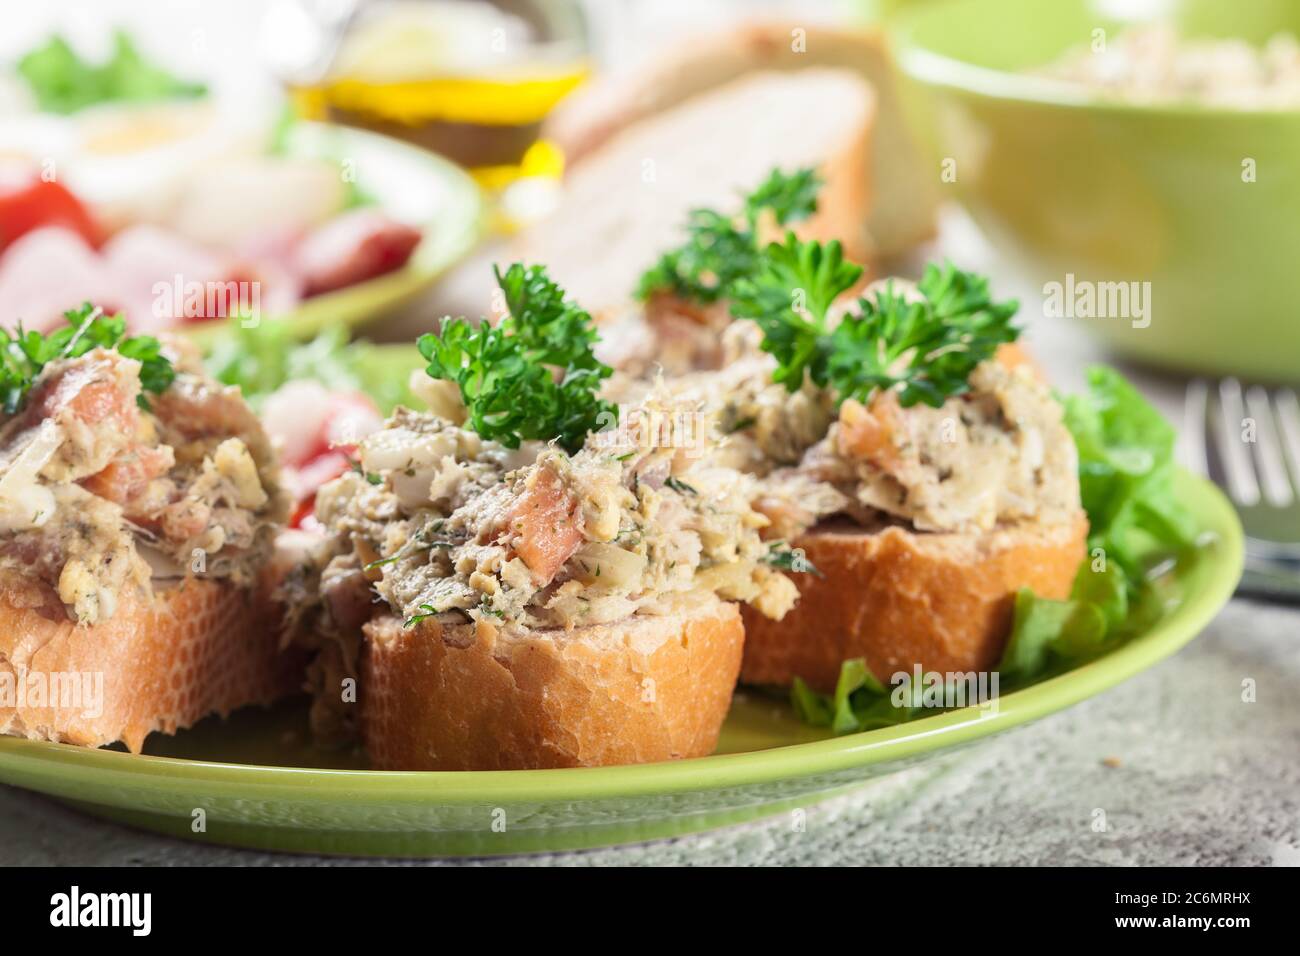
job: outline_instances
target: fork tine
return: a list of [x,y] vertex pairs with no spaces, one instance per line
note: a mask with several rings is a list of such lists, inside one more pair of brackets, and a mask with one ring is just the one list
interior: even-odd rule
[[1265,501],[1276,507],[1286,507],[1293,501],[1292,490],[1281,455],[1280,438],[1268,392],[1261,386],[1255,385],[1246,390],[1246,407],[1255,424],[1254,456],[1259,480]]
[[1292,487],[1300,498],[1300,402],[1294,389],[1284,387],[1276,390],[1274,400],[1277,412],[1277,421],[1282,440],[1282,450],[1290,467]]
[[1203,476],[1209,476],[1210,471],[1207,453],[1205,432],[1208,426],[1208,385],[1204,379],[1195,379],[1189,383],[1185,394],[1184,407],[1184,426],[1179,437],[1179,445],[1181,460],[1186,467]]
[[1237,504],[1247,507],[1259,504],[1260,491],[1250,456],[1241,440],[1240,432],[1245,415],[1240,384],[1236,378],[1225,378],[1219,384],[1220,421],[1221,429],[1218,446],[1224,464],[1230,495]]

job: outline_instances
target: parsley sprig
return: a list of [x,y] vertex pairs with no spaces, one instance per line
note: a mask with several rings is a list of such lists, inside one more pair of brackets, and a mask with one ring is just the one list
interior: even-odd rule
[[602,381],[613,372],[595,357],[593,347],[598,338],[589,314],[568,298],[542,267],[513,264],[504,272],[494,270],[509,313],[498,326],[447,318],[440,332],[421,335],[417,347],[429,363],[426,371],[431,377],[456,382],[467,409],[469,427],[483,437],[516,449],[523,439],[555,440],[571,454],[581,448],[590,432],[617,419],[617,406],[597,396]]
[[[125,337],[126,323],[120,316],[105,315],[102,310],[85,303],[79,308],[63,313],[68,325],[46,335],[19,327],[13,332],[0,327],[0,404],[5,414],[12,415],[22,407],[33,384],[47,364],[57,359],[79,357],[96,348],[115,349],[124,356],[141,362],[140,378],[143,391],[162,393],[176,377],[172,363],[162,354],[160,341],[151,336]],[[149,409],[148,401],[143,393],[136,397],[141,408]]]
[[732,282],[753,272],[760,257],[758,230],[763,214],[768,211],[777,225],[782,226],[805,219],[817,210],[817,193],[822,183],[813,169],[800,169],[788,174],[775,168],[767,179],[745,198],[740,215],[725,215],[714,210],[701,208],[690,211],[686,227],[687,239],[682,245],[663,254],[657,263],[641,277],[636,294],[641,301],[660,291],[672,292],[682,298],[706,304],[728,297]]
[[851,397],[865,403],[879,391],[895,390],[901,405],[908,407],[921,402],[937,408],[948,398],[969,390],[968,377],[979,363],[991,358],[999,344],[1015,340],[1020,331],[1010,323],[1019,303],[992,301],[986,279],[948,264],[928,265],[912,297],[890,283],[859,300],[832,330],[827,316],[832,303],[859,279],[862,269],[844,260],[839,242],[800,241],[790,232],[783,243],[769,244],[752,276],[737,279],[732,288],[732,315],[753,319],[764,333],[763,349],[778,359],[774,379],[794,392],[808,376],[815,384],[832,389],[840,401]]

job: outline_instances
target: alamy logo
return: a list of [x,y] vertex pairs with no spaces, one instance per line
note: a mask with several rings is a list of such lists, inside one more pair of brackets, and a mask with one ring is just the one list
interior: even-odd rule
[[257,281],[187,281],[178,272],[171,282],[163,281],[156,282],[151,289],[153,297],[152,309],[155,317],[162,319],[178,318],[207,319],[238,317],[243,327],[252,328],[261,322],[261,283]]
[[1151,283],[1132,281],[1096,282],[1076,279],[1074,273],[1067,273],[1064,282],[1051,281],[1044,284],[1042,290],[1044,297],[1044,315],[1056,318],[1076,318],[1129,319],[1133,328],[1147,328],[1151,322]]
[[151,893],[82,893],[77,885],[73,885],[69,893],[56,893],[51,898],[50,925],[56,927],[131,927],[134,936],[148,936],[151,931]]
[[998,671],[943,672],[925,671],[916,663],[912,672],[899,671],[891,675],[891,704],[897,708],[910,707],[948,709],[976,706],[982,711],[998,713],[1000,676]]
[[19,676],[10,671],[2,671],[0,675],[0,709],[48,708],[75,713],[92,720],[103,715],[104,672],[43,672],[31,671]]

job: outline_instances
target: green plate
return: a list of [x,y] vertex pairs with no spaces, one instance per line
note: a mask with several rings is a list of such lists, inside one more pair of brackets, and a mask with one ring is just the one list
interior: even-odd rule
[[1212,485],[1180,472],[1176,494],[1199,520],[1205,544],[1173,572],[1175,600],[1151,628],[1107,655],[1058,677],[999,698],[997,708],[954,710],[891,728],[835,738],[797,723],[785,702],[749,693],[738,694],[714,756],[678,762],[609,768],[476,772],[377,772],[363,770],[353,754],[315,752],[307,745],[305,706],[293,701],[271,711],[244,711],[223,722],[214,718],[172,738],[151,736],[146,756],[0,737],[0,781],[53,795],[96,816],[180,837],[261,849],[386,856],[486,855],[575,849],[674,836],[789,810],[1073,705],[1149,667],[1192,640],[1229,598],[1241,574],[1243,555],[1241,527],[1230,505]]
[[[425,234],[406,266],[392,273],[333,292],[306,299],[289,315],[264,317],[263,321],[289,323],[295,337],[306,339],[332,323],[357,327],[384,315],[422,292],[472,249],[484,231],[485,207],[479,187],[463,169],[442,157],[391,138],[359,130],[322,123],[299,122],[286,131],[284,148],[289,154],[350,162],[358,190],[405,222],[420,226]],[[226,333],[227,322],[215,321],[186,327],[201,342]]]

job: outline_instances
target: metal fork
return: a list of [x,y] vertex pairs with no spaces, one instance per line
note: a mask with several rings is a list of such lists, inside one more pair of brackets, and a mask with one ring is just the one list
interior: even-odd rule
[[1231,499],[1242,522],[1246,542],[1247,566],[1239,591],[1284,600],[1300,600],[1300,401],[1292,388],[1282,387],[1270,390],[1256,384],[1243,389],[1238,379],[1226,378],[1213,387],[1201,379],[1191,382],[1186,393],[1183,444],[1187,464],[1220,485]]

